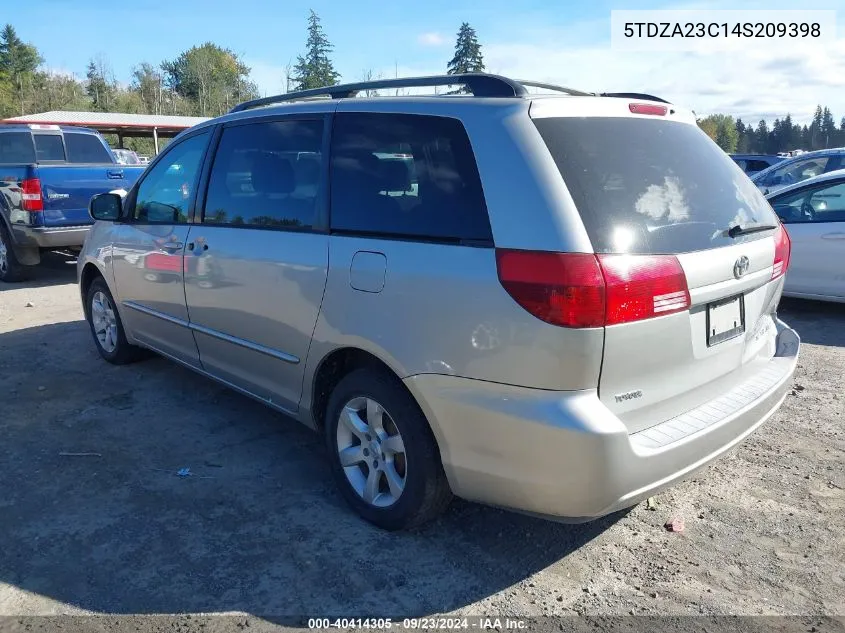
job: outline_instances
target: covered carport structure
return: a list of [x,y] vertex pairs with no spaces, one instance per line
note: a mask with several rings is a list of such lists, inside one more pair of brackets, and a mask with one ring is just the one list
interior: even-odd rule
[[202,117],[116,113],[61,111],[51,111],[43,113],[15,117],[3,120],[2,123],[41,124],[77,126],[94,129],[103,134],[112,134],[117,135],[119,146],[123,148],[123,138],[153,138],[156,155],[159,150],[159,138],[172,138],[184,130],[209,119]]

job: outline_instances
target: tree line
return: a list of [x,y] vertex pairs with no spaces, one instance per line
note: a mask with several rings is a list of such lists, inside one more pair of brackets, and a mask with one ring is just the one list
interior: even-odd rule
[[[143,62],[134,67],[129,84],[118,82],[106,59],[101,57],[90,59],[84,79],[44,69],[44,59],[34,45],[22,41],[11,24],[7,24],[0,32],[0,118],[54,110],[117,112],[148,114],[187,115],[211,117],[221,115],[238,103],[259,96],[257,86],[250,78],[250,69],[235,52],[211,42],[193,46],[174,59],[155,64]],[[802,126],[793,122],[790,115],[775,120],[771,127],[762,119],[754,126],[724,114],[711,115],[698,121],[701,128],[727,152],[754,153],[773,153],[802,149],[806,150],[845,146],[845,116],[838,127],[830,110],[819,105],[810,124]],[[318,15],[312,10],[307,19],[307,33],[304,52],[288,67],[282,80],[286,90],[303,90],[340,83],[341,76],[334,66],[331,56],[334,48],[323,29]],[[482,48],[474,28],[464,21],[457,33],[453,58],[446,63],[447,74],[485,71]],[[145,139],[127,139],[129,147],[149,150]],[[367,70],[359,80],[377,79],[372,70]],[[365,92],[369,97],[378,93],[372,90]]]
[[845,146],[845,117],[841,118],[838,128],[830,108],[818,105],[810,124],[799,125],[793,121],[791,115],[787,114],[783,119],[777,118],[770,127],[765,120],[760,120],[757,125],[747,124],[740,119],[721,114],[711,115],[698,121],[700,127],[725,151],[731,153],[748,153],[773,154],[800,149],[807,151]]

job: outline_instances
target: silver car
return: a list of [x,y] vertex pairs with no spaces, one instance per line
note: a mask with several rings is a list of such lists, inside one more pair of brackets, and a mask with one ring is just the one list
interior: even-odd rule
[[768,196],[769,201],[776,213],[788,228],[793,249],[789,273],[785,278],[784,295],[802,298],[840,302],[845,302],[845,216],[845,170],[838,170],[792,185]]
[[803,152],[756,173],[751,176],[752,181],[766,196],[787,187],[829,172],[845,168],[845,148],[834,148],[809,152]]
[[[799,350],[799,338],[776,314],[791,251],[788,236],[765,199],[732,160],[697,127],[693,113],[646,95],[599,96],[558,87],[558,95],[532,96],[529,83],[483,74],[370,82],[295,93],[244,103],[229,114],[189,129],[167,146],[127,195],[102,194],[91,201],[95,226],[78,261],[81,296],[95,343],[104,360],[121,365],[151,350],[285,413],[325,435],[333,475],[343,496],[362,517],[388,530],[417,525],[443,512],[452,496],[572,522],[594,518],[628,507],[683,478],[741,442],[778,408],[789,389]],[[354,98],[359,90],[457,84],[467,95]]]

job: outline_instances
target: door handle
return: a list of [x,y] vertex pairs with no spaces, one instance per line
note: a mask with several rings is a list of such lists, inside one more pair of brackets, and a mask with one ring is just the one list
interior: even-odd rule
[[822,239],[841,240],[845,240],[845,232],[831,232],[833,233],[828,233],[821,235]]
[[182,242],[171,242],[162,244],[161,249],[170,252],[175,252],[182,249],[184,245]]
[[122,179],[124,176],[124,171],[119,171],[111,170],[107,172],[107,174],[108,178],[113,179]]
[[196,249],[195,248],[199,247],[199,250],[205,251],[208,250],[208,245],[205,243],[200,244],[202,245],[198,245],[193,242],[189,242],[187,246],[188,250],[192,251]]

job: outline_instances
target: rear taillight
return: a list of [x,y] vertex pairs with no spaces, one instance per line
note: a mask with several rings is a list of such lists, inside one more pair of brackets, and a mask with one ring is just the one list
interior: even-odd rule
[[685,310],[690,306],[690,298],[684,273],[676,257],[672,256],[567,254],[550,252],[497,249],[497,263],[499,279],[503,287],[518,304],[537,318],[555,325],[574,328],[599,327],[651,318]]
[[690,297],[685,275],[677,257],[669,255],[599,255],[598,258],[603,271],[606,285],[607,308],[606,325],[610,325],[646,319],[686,310],[690,305]]
[[786,229],[781,223],[775,234],[775,250],[772,274],[771,279],[776,279],[786,274],[788,268],[791,250],[791,242]]
[[21,184],[22,196],[22,206],[25,211],[36,212],[43,210],[43,200],[40,180],[37,178],[24,179]]
[[635,103],[629,103],[629,110],[631,113],[648,115],[665,116],[668,110],[669,109],[665,106],[655,104]]
[[497,263],[499,280],[505,289],[517,303],[534,316],[553,325],[578,328],[603,326],[605,314],[605,293],[604,282],[598,262],[593,254],[565,254],[541,251],[530,251],[497,249]]

